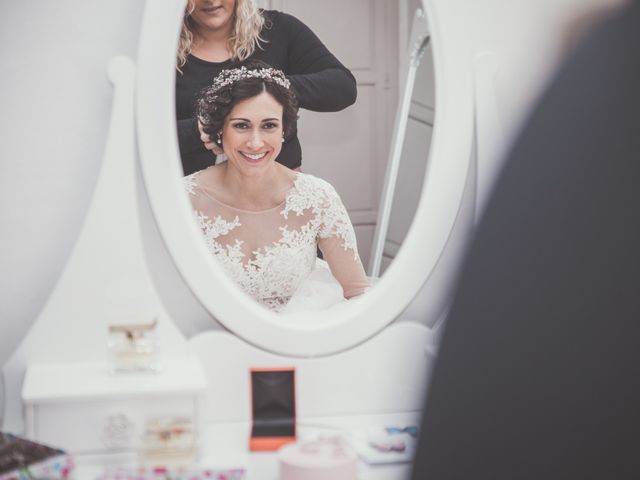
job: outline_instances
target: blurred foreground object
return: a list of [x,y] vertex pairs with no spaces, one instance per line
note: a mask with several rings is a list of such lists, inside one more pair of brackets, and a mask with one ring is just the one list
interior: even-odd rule
[[14,435],[0,432],[0,480],[15,480],[44,478],[50,480],[64,480],[72,478],[73,464],[72,457],[61,450],[21,438]]
[[576,48],[540,101],[510,153],[467,258],[447,324],[429,390],[414,470],[413,479],[568,479],[639,478],[640,457],[637,453],[640,422],[640,206],[640,2],[635,1],[620,13],[603,23]]

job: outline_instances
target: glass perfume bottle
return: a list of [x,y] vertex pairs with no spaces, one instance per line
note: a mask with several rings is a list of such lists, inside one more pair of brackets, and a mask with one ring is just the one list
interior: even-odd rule
[[142,446],[140,450],[140,464],[150,467],[157,466],[185,466],[193,463],[196,456],[196,449],[195,434],[193,422],[190,418],[165,416],[167,417],[148,418],[142,438]]
[[158,352],[158,343],[155,330],[158,322],[155,318],[152,323],[145,324],[113,325],[109,326],[108,352],[111,372],[115,373],[128,372],[157,372],[160,368]]

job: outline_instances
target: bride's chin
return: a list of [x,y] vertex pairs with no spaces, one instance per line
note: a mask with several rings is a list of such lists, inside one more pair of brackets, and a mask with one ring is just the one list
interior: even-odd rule
[[276,163],[272,161],[268,162],[252,163],[244,161],[240,163],[232,166],[240,173],[246,176],[258,177],[267,174],[271,171],[274,163]]

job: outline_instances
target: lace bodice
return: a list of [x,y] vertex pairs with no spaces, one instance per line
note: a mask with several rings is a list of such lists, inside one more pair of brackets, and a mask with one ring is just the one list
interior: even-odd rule
[[297,173],[292,188],[286,193],[284,201],[277,207],[257,212],[237,209],[218,201],[201,176],[203,171],[184,177],[185,185],[195,212],[196,220],[203,234],[208,249],[222,265],[234,281],[247,293],[263,305],[274,310],[280,310],[285,306],[298,287],[314,268],[319,246],[334,276],[340,283],[346,298],[361,294],[368,286],[366,276],[357,252],[355,233],[347,213],[335,189],[325,181],[310,175]]

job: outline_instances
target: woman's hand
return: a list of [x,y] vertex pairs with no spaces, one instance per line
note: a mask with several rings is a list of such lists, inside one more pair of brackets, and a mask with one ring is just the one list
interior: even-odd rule
[[214,142],[209,135],[204,132],[201,124],[199,120],[197,123],[199,134],[200,132],[200,138],[204,144],[205,148],[213,152],[216,156],[224,153],[221,147]]

